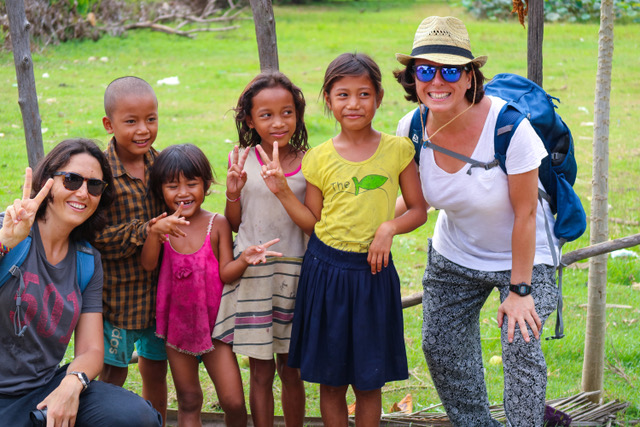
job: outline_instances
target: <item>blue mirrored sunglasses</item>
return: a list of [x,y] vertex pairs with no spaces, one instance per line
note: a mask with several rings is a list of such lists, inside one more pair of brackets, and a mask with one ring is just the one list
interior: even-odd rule
[[413,67],[414,72],[418,80],[422,82],[429,82],[433,80],[438,70],[443,80],[450,83],[454,83],[459,81],[463,71],[470,71],[467,66],[462,66],[447,65],[437,66],[422,64],[424,65],[417,65]]

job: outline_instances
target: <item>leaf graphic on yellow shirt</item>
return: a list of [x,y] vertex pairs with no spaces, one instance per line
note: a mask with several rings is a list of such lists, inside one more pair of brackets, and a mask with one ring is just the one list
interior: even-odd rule
[[367,175],[359,181],[356,177],[351,177],[355,185],[355,195],[358,196],[360,188],[368,190],[373,190],[378,188],[382,186],[386,182],[388,178],[384,176],[378,175]]

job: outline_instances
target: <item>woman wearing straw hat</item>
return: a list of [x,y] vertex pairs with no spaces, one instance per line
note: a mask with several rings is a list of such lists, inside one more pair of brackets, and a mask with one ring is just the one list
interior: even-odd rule
[[[540,343],[541,327],[556,306],[557,299],[552,258],[544,230],[545,209],[537,203],[538,165],[548,153],[526,118],[513,135],[506,157],[507,175],[498,167],[487,169],[475,167],[453,156],[427,148],[420,150],[419,169],[424,197],[429,205],[440,210],[432,239],[429,243],[429,258],[423,281],[423,349],[435,386],[450,419],[457,426],[489,426],[501,424],[491,418],[483,371],[479,322],[479,311],[495,286],[500,293],[501,303],[496,316],[501,330],[505,388],[504,395],[507,426],[542,426],[545,406],[546,366]],[[488,57],[472,55],[467,30],[461,21],[452,17],[428,17],[418,26],[411,55],[396,54],[396,58],[405,68],[395,71],[396,78],[406,91],[406,99],[427,106],[428,114],[422,128],[423,139],[458,154],[488,163],[494,159],[493,138],[497,115],[505,101],[484,94],[483,85],[485,78],[480,70]],[[414,110],[399,121],[397,134],[407,136]],[[548,219],[553,225],[553,217],[548,213]]]

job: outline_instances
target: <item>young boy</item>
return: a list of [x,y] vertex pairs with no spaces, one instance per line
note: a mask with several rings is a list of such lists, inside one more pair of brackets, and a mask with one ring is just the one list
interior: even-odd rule
[[104,271],[103,302],[105,351],[104,356],[104,366],[99,379],[122,387],[126,379],[129,364],[135,344],[138,354],[138,363],[143,385],[142,394],[165,419],[167,400],[167,359],[164,341],[155,336],[155,314],[157,279],[157,271],[147,272],[141,267],[140,260],[142,247],[151,227],[162,229],[161,234],[178,234],[176,218],[163,217],[163,204],[152,196],[148,190],[149,169],[158,153],[151,147],[156,138],[158,127],[158,105],[154,91],[148,83],[138,77],[123,77],[113,81],[107,88],[104,97],[105,116],[102,121],[106,131],[113,136],[105,153],[109,161],[114,176],[115,200],[107,214],[108,225],[95,241],[95,247],[101,251]]

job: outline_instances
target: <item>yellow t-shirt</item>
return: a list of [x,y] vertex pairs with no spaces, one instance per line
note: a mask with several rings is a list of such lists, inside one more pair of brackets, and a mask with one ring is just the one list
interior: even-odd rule
[[319,239],[327,245],[339,250],[363,253],[367,252],[377,229],[381,223],[393,219],[399,186],[399,175],[414,158],[414,146],[408,138],[392,136],[383,133],[377,151],[368,159],[361,162],[351,162],[341,157],[334,148],[332,139],[327,141],[309,151],[302,160],[302,170],[307,181],[320,189],[323,195],[323,204],[320,220],[316,223],[314,231]]

